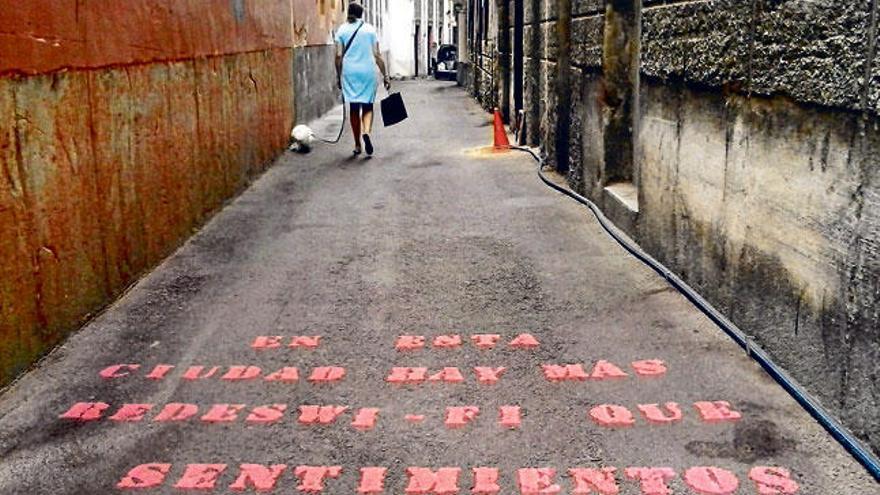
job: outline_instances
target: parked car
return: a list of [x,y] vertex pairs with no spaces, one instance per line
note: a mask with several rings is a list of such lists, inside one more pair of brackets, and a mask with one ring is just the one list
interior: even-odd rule
[[457,46],[449,44],[445,44],[439,46],[433,68],[435,79],[454,80],[457,78]]

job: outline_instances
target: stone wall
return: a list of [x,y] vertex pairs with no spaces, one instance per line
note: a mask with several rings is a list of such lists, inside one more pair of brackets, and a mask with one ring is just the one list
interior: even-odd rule
[[[644,75],[668,80],[675,79],[706,87],[726,87],[732,92],[764,96],[784,95],[796,101],[844,109],[870,110],[876,114],[878,109],[877,93],[880,86],[877,64],[870,62],[875,58],[876,30],[871,44],[871,2],[852,0],[762,0],[754,3],[731,0],[715,0],[700,2],[667,2],[663,5],[646,8],[644,15],[642,65]],[[867,80],[870,64],[873,68]]]
[[[569,83],[563,87],[557,86],[559,35],[557,21],[556,0],[536,0],[525,4],[524,35],[525,44],[524,55],[524,95],[527,124],[527,141],[532,145],[541,146],[546,152],[549,166],[567,171],[570,180],[577,184],[583,184],[583,152],[591,153],[598,148],[584,149],[584,141],[597,138],[591,131],[601,131],[600,127],[591,130],[584,105],[588,98],[597,99],[595,84],[602,65],[602,42],[604,22],[604,9],[601,0],[571,0],[572,10],[569,27],[571,52],[568,56],[571,68]],[[554,135],[558,126],[556,119],[558,97],[565,92],[569,93],[571,109],[567,164],[557,164],[556,147],[560,144]]]
[[[284,149],[294,118],[294,76],[300,63],[315,71],[324,70],[326,54],[313,64],[293,55],[293,45],[329,38],[329,28],[339,11],[309,17],[294,11],[292,0],[240,1],[149,0],[140,2],[54,0],[0,1],[0,198],[0,386],[8,382],[172,251],[229,198],[237,193]],[[304,115],[317,112],[328,98],[314,87],[306,89],[316,101],[296,106]]]
[[[862,439],[880,453],[880,189],[880,66],[875,2],[820,0],[697,1],[644,0],[641,27],[641,85],[634,176],[631,201],[622,201],[605,178],[605,151],[609,91],[603,74],[605,39],[604,0],[571,0],[571,26],[558,27],[557,0],[525,0],[525,109],[529,126],[528,141],[543,148],[550,164],[566,173],[571,186],[590,197],[647,250],[690,283],[737,324]],[[556,101],[565,90],[572,94],[567,155],[558,151]],[[557,85],[560,37],[571,32],[570,86]],[[558,156],[566,157],[567,164],[556,163]]]

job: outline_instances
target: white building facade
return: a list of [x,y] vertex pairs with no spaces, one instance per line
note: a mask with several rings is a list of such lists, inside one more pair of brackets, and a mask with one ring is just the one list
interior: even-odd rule
[[380,41],[392,77],[423,77],[429,75],[429,68],[439,46],[443,44],[456,44],[457,29],[455,0],[363,0],[368,15],[367,20],[378,27],[380,35]]

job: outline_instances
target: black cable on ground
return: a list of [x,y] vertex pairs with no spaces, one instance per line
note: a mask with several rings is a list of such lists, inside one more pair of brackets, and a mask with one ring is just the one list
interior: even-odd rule
[[532,148],[513,146],[510,148],[528,153],[538,162],[538,176],[546,185],[588,207],[603,229],[625,250],[652,269],[666,280],[739,345],[816,420],[854,457],[861,463],[876,480],[880,483],[880,460],[854,437],[835,419],[806,391],[791,378],[786,372],[776,365],[765,351],[751,343],[748,337],[732,322],[719,312],[707,301],[671,271],[645,252],[608,220],[601,211],[593,202],[577,193],[550,180],[543,172],[544,160]]

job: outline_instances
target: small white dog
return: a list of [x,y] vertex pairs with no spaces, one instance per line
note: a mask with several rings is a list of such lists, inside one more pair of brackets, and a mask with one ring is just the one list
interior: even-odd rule
[[291,134],[291,142],[289,146],[289,150],[305,153],[310,152],[311,146],[316,140],[312,129],[305,125],[301,124],[293,127]]

